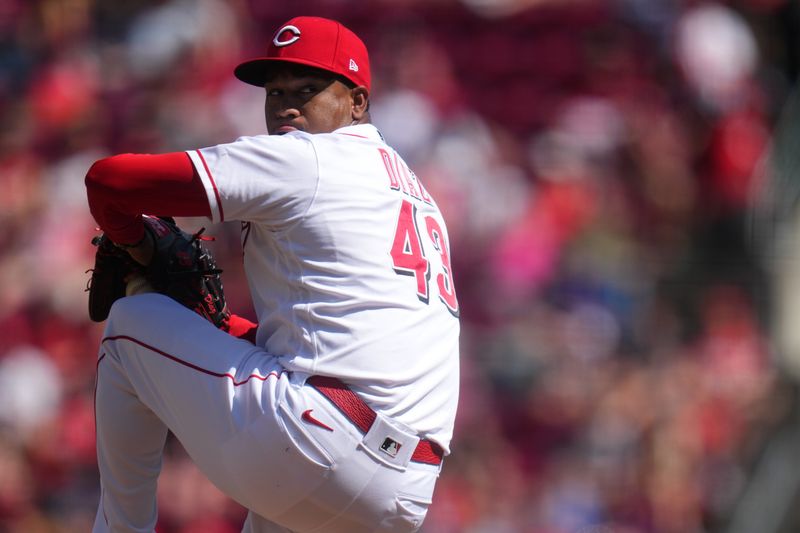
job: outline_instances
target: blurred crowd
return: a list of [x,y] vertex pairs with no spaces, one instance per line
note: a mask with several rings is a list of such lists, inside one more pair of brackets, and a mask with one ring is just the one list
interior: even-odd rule
[[[774,126],[797,75],[798,9],[790,0],[375,0],[297,0],[285,3],[250,0],[0,0],[0,400],[0,533],[89,532],[99,495],[94,446],[93,394],[97,343],[103,327],[88,320],[86,287],[96,229],[86,206],[83,178],[92,161],[112,153],[172,151],[207,146],[263,131],[263,92],[234,80],[231,70],[240,59],[263,48],[277,25],[300,13],[337,18],[361,35],[371,50],[373,74],[372,120],[415,169],[448,218],[462,321],[462,395],[452,455],[446,460],[424,533],[709,533],[721,530],[747,481],[753,459],[791,402],[770,337],[770,270],[747,232],[749,215],[759,194]],[[245,514],[202,477],[171,438],[159,487],[160,533],[237,533]],[[231,308],[246,316],[253,313],[240,271],[238,227],[209,226]],[[188,230],[209,224],[201,220],[182,220]]]

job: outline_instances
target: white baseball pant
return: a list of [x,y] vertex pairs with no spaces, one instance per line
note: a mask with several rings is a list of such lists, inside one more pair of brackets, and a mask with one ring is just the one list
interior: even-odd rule
[[96,392],[97,450],[102,492],[93,532],[153,532],[157,522],[156,487],[168,430],[172,431],[199,468],[220,490],[250,510],[242,532],[405,532],[418,530],[430,503],[440,466],[409,462],[409,453],[393,457],[375,448],[389,434],[401,450],[413,449],[418,439],[412,432],[380,416],[366,435],[302,377],[285,371],[271,355],[249,343],[218,330],[203,318],[163,295],[152,293],[123,298],[113,305],[99,351]]

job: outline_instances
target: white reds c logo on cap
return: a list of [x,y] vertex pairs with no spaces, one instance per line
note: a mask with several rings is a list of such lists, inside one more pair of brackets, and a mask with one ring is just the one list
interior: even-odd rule
[[[273,44],[278,47],[287,46],[299,40],[301,33],[299,29],[295,26],[291,25],[286,25],[278,31],[273,39]],[[294,35],[286,40],[279,40],[282,34],[288,31]]]

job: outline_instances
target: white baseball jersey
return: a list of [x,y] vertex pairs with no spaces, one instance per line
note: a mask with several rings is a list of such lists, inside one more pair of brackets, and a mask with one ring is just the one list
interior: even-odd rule
[[232,143],[187,152],[205,186],[214,222],[241,220],[244,265],[259,323],[257,344],[278,357],[284,368],[295,372],[338,377],[350,385],[370,406],[449,449],[458,395],[459,373],[458,359],[459,309],[452,277],[447,230],[439,208],[412,171],[371,124],[346,127],[329,134],[290,133],[280,136],[243,137]]

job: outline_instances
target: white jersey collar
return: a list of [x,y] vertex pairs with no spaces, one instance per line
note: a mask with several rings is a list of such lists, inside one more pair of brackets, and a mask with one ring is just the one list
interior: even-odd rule
[[335,130],[333,133],[365,138],[386,143],[385,140],[381,134],[375,126],[371,124],[357,124],[359,125],[346,126]]

